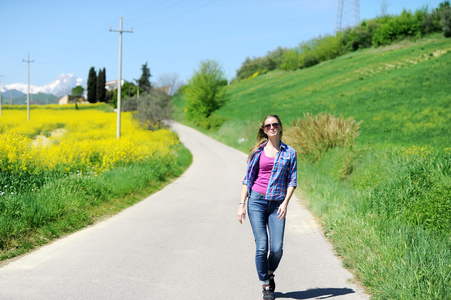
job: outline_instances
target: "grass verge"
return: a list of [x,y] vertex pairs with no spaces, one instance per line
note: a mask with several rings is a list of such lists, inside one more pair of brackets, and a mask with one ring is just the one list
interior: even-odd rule
[[[438,157],[405,156],[406,151],[375,151],[370,148],[361,148],[356,150],[335,149],[325,154],[321,161],[314,163],[302,162],[299,167],[299,181],[309,207],[322,222],[326,235],[333,243],[338,254],[343,257],[345,266],[354,271],[357,277],[369,291],[374,299],[447,299],[451,293],[451,188],[449,184],[451,158],[449,154],[439,154]],[[350,155],[353,173],[345,175],[343,165],[349,164]]]
[[38,189],[18,195],[3,195],[0,204],[0,261],[20,255],[38,246],[43,245],[55,239],[73,232],[113,215],[122,210],[138,202],[149,195],[159,190],[181,175],[188,167],[192,161],[191,153],[184,146],[180,145],[174,150],[178,153],[173,160],[157,159],[150,162],[115,168],[96,177],[92,176],[79,176],[75,175],[49,179]]

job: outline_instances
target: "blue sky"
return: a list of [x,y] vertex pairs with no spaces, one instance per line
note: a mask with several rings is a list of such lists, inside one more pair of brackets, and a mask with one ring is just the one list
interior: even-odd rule
[[[150,81],[156,82],[160,76],[177,74],[181,80],[187,82],[202,60],[213,59],[219,61],[226,75],[230,72],[232,78],[246,57],[262,56],[279,46],[291,48],[320,35],[333,34],[338,0],[154,0],[140,1],[136,0],[122,1],[85,0],[73,1],[33,0],[0,0],[0,72],[2,85],[27,82],[27,64],[21,60],[27,59],[27,52],[34,63],[30,64],[30,84],[37,86],[43,86],[55,80],[59,74],[72,73],[86,81],[90,67],[106,68],[107,80],[117,80],[118,73],[119,33],[109,31],[110,26],[115,30],[119,29],[120,16],[123,16],[123,30],[129,30],[133,26],[133,33],[123,33],[122,78],[129,81],[140,77],[142,65],[147,62],[153,76]],[[436,8],[442,0],[385,0],[388,14],[398,14],[405,8],[413,11],[425,5]],[[371,19],[380,14],[383,0],[361,0],[360,5],[360,19]]]

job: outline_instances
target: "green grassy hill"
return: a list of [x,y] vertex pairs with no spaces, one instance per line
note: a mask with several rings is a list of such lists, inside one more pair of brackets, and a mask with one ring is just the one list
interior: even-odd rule
[[[291,72],[276,71],[250,80],[233,84],[228,88],[231,98],[227,105],[215,113],[227,119],[222,129],[228,132],[227,128],[243,128],[244,123],[259,121],[267,114],[278,114],[286,125],[307,112],[314,114],[324,112],[362,120],[360,143],[388,143],[405,146],[416,145],[425,145],[442,146],[451,142],[451,40],[436,35],[427,39],[415,42],[407,41],[391,46],[359,51],[310,68]],[[243,138],[252,142],[254,136],[242,136],[247,133],[237,129],[235,137],[223,137],[228,143],[239,147],[236,142]],[[248,142],[242,150],[250,148]]]
[[[297,195],[305,201],[310,209],[322,222],[326,236],[332,241],[345,266],[352,270],[374,299],[448,299],[451,293],[451,41],[436,34],[418,41],[406,41],[386,47],[373,48],[352,53],[310,68],[289,72],[277,71],[227,86],[231,101],[215,113],[226,120],[220,128],[206,132],[211,136],[246,153],[253,144],[259,124],[265,115],[278,114],[286,127],[306,113],[316,114],[323,112],[350,117],[362,122],[356,146],[344,148],[336,148],[324,153],[318,161],[312,162],[299,158]],[[185,101],[182,95],[173,99],[177,120],[184,122],[183,111]]]

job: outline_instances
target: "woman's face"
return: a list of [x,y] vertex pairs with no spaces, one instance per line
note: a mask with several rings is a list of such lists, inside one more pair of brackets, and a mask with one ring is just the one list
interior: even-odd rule
[[281,126],[276,118],[272,117],[268,117],[264,122],[264,130],[265,134],[269,137],[274,136],[278,136],[281,130]]

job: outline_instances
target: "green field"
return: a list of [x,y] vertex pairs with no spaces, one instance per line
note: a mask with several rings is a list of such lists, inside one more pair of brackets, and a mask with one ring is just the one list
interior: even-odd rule
[[[226,120],[219,129],[206,132],[211,136],[246,153],[253,144],[259,123],[267,114],[278,114],[286,127],[306,113],[316,114],[324,112],[361,121],[360,134],[355,145],[345,148],[336,148],[325,153],[315,162],[299,157],[299,187],[297,192],[323,224],[326,236],[334,243],[336,251],[343,259],[345,266],[352,270],[374,299],[451,299],[451,40],[437,34],[417,41],[405,41],[390,46],[361,50],[309,68],[290,72],[276,71],[248,80],[232,84],[228,89],[230,101],[215,113]],[[184,98],[182,94],[173,99],[178,121],[189,123],[183,117]]]

